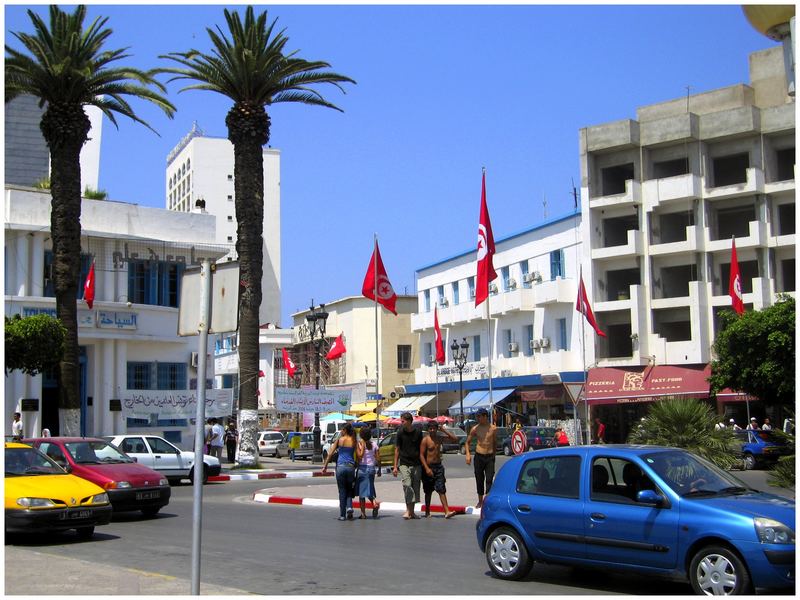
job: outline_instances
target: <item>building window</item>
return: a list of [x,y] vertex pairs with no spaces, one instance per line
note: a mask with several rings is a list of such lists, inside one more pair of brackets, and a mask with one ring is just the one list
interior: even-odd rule
[[503,354],[506,358],[510,358],[512,355],[511,347],[512,339],[512,333],[510,329],[502,329],[503,349]]
[[227,195],[227,200],[229,201],[233,201],[233,195]]
[[474,335],[473,338],[472,348],[473,352],[473,361],[480,361],[481,357],[481,347],[480,342],[481,340],[480,335]]
[[187,382],[186,371],[188,366],[184,363],[157,363],[157,389],[162,390],[185,390]]
[[233,176],[232,174],[228,174],[227,176],[227,180],[229,181],[233,181]]
[[424,312],[430,312],[431,309],[430,304],[430,290],[424,290],[423,294],[424,302]]
[[446,300],[444,289],[444,285],[442,285],[437,287],[438,302],[439,306],[445,306]]
[[501,267],[501,276],[503,288],[503,291],[508,291],[510,288],[509,282],[510,278],[510,270],[509,266]]
[[459,291],[459,282],[456,281],[451,284],[452,286],[452,291],[453,301],[454,305],[455,305],[459,304],[460,300]]
[[227,236],[227,241],[229,242],[233,242],[233,237],[231,236]]
[[519,263],[522,280],[522,286],[525,288],[531,288],[531,282],[527,281],[529,272],[529,264],[527,260],[526,260]]
[[233,216],[229,215],[227,217],[227,221],[229,222],[233,222]]
[[558,339],[558,350],[568,350],[567,323],[567,318],[556,319]]
[[411,345],[397,345],[397,370],[409,370],[411,367]]
[[747,182],[747,170],[749,167],[749,153],[741,153],[712,159],[713,181],[713,187],[717,187],[745,183]]
[[[55,284],[53,274],[53,270],[54,254],[52,250],[46,250],[44,254],[43,297],[55,297]],[[92,254],[81,253],[81,260],[80,273],[78,281],[76,299],[82,299],[84,290],[84,284],[92,262]]]
[[468,286],[470,299],[474,299],[475,297],[475,277],[473,276],[467,279]]
[[152,388],[151,363],[134,362],[127,362],[127,389],[132,390],[147,390]]
[[550,259],[551,281],[559,277],[564,277],[564,255],[563,248],[550,252]]
[[425,364],[433,364],[435,358],[433,354],[432,347],[432,342],[424,342],[424,356]]
[[178,308],[180,296],[180,283],[182,274],[185,268],[185,264],[162,261],[137,260],[129,262],[128,273],[128,299],[135,303],[172,307]]
[[533,324],[529,324],[531,325],[526,325],[524,329],[525,333],[525,348],[523,349],[525,356],[533,356],[533,350],[532,346],[533,336]]

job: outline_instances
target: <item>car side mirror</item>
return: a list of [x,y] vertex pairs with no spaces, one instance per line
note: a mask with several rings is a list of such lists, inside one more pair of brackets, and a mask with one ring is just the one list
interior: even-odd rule
[[67,463],[68,464],[63,464],[59,463],[62,467],[67,473],[71,473],[74,471],[73,470],[72,466]]
[[661,506],[663,503],[663,498],[657,493],[653,490],[642,490],[637,493],[636,498],[637,503],[647,504],[651,504],[657,506]]
[[138,458],[136,457],[131,456],[129,457],[134,463],[138,462]]

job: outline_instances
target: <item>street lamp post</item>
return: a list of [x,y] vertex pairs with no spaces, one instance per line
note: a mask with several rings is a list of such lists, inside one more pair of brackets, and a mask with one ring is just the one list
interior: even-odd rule
[[[315,389],[319,389],[320,383],[320,376],[321,354],[322,346],[325,336],[326,321],[328,316],[323,303],[319,307],[315,307],[312,299],[309,314],[305,316],[308,323],[309,335],[310,339],[315,346],[316,353],[315,362]],[[316,464],[322,463],[321,434],[319,416],[319,412],[315,412],[313,436],[314,440],[314,446],[312,462]]]
[[[297,368],[294,374],[293,379],[294,386],[296,389],[300,389],[302,384],[302,373],[301,369]],[[296,432],[300,433],[301,429],[301,413],[298,412],[296,415]]]
[[454,339],[450,347],[455,365],[459,372],[460,411],[460,416],[462,427],[464,420],[463,397],[463,373],[467,360],[469,345],[465,338],[462,338],[462,343],[460,344]]

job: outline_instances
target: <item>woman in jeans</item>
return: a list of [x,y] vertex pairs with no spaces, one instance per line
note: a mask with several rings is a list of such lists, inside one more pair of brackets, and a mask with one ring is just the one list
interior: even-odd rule
[[361,512],[360,519],[366,519],[366,499],[372,500],[373,506],[372,512],[373,520],[377,518],[380,504],[376,498],[375,480],[376,470],[380,474],[379,468],[380,464],[378,453],[378,446],[371,441],[371,430],[367,427],[363,427],[360,431],[359,452],[360,456],[356,488],[357,486]]
[[346,423],[341,431],[340,437],[331,447],[323,465],[322,474],[327,473],[327,465],[332,455],[337,455],[336,470],[336,479],[338,488],[340,515],[338,520],[342,521],[346,519],[353,520],[352,500],[354,495],[355,473],[360,456],[360,448],[351,423]]

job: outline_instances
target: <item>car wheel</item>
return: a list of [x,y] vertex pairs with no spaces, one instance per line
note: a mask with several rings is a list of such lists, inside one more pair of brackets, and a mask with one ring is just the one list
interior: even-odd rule
[[743,458],[744,468],[746,470],[753,470],[756,466],[756,461],[755,456],[749,453],[746,453]]
[[749,574],[746,567],[740,558],[733,552],[727,548],[720,546],[706,546],[695,554],[691,562],[689,573],[689,579],[695,593],[702,595],[735,595],[751,593],[751,583]]
[[170,486],[176,486],[181,485],[181,478],[176,478],[172,477],[174,478],[167,478],[168,482]]
[[[203,475],[202,482],[203,484],[207,483],[208,479],[208,470],[207,466],[203,463]],[[194,483],[194,473],[195,471],[194,466],[190,470],[189,475],[189,479],[192,484]]]
[[509,445],[505,444],[504,443],[503,450],[503,454],[506,456],[510,456],[511,454],[511,449]]
[[95,528],[93,525],[89,527],[84,527],[76,529],[77,535],[79,539],[85,540],[89,539],[93,537]]
[[465,445],[461,445],[459,449],[459,453],[462,455],[464,455],[466,454],[466,450]]
[[141,511],[144,515],[148,517],[152,517],[156,515],[160,511],[161,507],[157,507],[149,507],[141,509]]
[[281,458],[282,456],[281,452],[280,451],[276,449],[275,454],[275,458]]
[[487,542],[485,551],[487,562],[494,576],[504,580],[518,580],[528,575],[533,563],[519,534],[511,528],[502,527],[492,532]]

